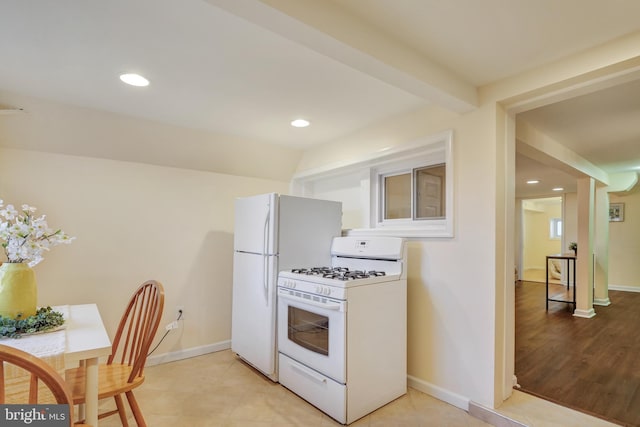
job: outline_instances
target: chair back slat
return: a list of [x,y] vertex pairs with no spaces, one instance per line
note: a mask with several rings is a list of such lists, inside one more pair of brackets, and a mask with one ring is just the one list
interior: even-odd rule
[[0,361],[0,404],[4,404],[5,402],[6,397],[5,386],[5,378],[4,361]]
[[164,305],[164,290],[162,284],[154,280],[149,280],[141,285],[132,296],[122,317],[112,345],[112,353],[106,364],[119,363],[133,367],[129,378],[130,382],[137,377],[142,375],[148,352],[157,331],[161,318]]
[[36,404],[38,401],[38,377],[33,372],[30,376],[29,387],[29,398],[28,403],[31,404]]
[[131,346],[131,351],[128,360],[130,364],[135,362],[136,357],[141,351],[145,335],[145,326],[148,321],[148,317],[150,310],[150,290],[146,288],[144,293],[138,295],[138,301],[136,313],[136,320],[134,329],[135,333],[135,339]]

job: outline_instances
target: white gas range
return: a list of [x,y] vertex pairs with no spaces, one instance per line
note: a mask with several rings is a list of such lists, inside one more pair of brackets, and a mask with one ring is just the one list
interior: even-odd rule
[[406,247],[404,239],[388,237],[372,237],[366,238],[336,237],[331,245],[332,265],[328,267],[306,267],[280,272],[278,280],[278,340],[280,383],[305,399],[341,423],[348,424],[406,393]]

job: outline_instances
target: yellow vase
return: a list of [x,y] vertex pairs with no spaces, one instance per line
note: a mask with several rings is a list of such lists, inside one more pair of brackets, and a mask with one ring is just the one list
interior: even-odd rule
[[0,316],[14,318],[20,315],[25,318],[36,314],[37,300],[37,286],[34,271],[27,264],[21,263],[3,263],[0,267]]

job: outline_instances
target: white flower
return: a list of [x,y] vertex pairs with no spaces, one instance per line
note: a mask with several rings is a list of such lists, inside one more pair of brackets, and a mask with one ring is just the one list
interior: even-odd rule
[[[0,209],[0,239],[9,263],[18,263],[27,261],[31,268],[43,260],[42,253],[59,244],[70,244],[75,238],[67,235],[60,229],[54,231],[48,226],[45,215],[36,218],[32,217],[37,208],[24,204],[20,213],[11,205],[7,205],[4,209]],[[3,200],[0,199],[0,208],[3,208]]]
[[1,210],[0,209],[0,214],[8,220],[11,220],[15,218],[18,213],[14,206],[10,204],[5,209]]

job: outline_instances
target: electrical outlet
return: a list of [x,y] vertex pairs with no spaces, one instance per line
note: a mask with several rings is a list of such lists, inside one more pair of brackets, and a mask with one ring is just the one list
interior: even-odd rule
[[175,329],[177,329],[179,326],[177,321],[173,321],[173,322],[168,323],[165,328],[168,331]]

